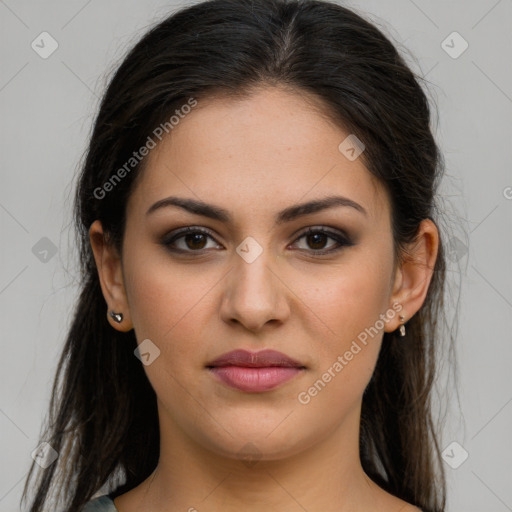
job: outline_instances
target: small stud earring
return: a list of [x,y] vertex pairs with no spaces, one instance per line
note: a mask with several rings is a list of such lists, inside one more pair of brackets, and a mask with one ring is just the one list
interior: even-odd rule
[[401,315],[400,314],[399,319],[402,324],[399,329],[400,335],[402,337],[406,335],[406,331],[405,326],[403,323],[405,319],[403,315]]
[[121,313],[115,313],[113,310],[112,312],[111,310],[110,315],[114,320],[115,322],[120,323],[122,322],[123,318],[123,314]]

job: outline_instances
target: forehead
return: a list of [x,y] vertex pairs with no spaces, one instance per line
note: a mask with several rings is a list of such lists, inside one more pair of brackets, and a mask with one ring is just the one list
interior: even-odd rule
[[319,101],[310,96],[272,87],[258,88],[247,97],[239,98],[216,96],[201,100],[191,112],[180,118],[178,123],[146,157],[143,171],[129,200],[128,209],[140,211],[168,195],[187,197],[222,205],[236,214],[248,209],[261,215],[270,214],[291,204],[319,198],[338,193],[364,205],[371,217],[380,218],[384,210],[389,214],[388,200],[383,185],[366,169],[361,158],[351,161],[340,151],[339,146],[350,134],[331,121]]

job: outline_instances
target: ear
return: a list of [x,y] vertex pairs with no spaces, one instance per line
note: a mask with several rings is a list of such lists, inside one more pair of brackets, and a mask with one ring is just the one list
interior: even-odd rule
[[[123,332],[127,332],[133,328],[128,305],[122,270],[122,265],[120,256],[114,246],[107,239],[103,231],[102,225],[100,221],[96,219],[91,226],[89,232],[89,237],[98,272],[103,295],[108,306],[107,317],[110,324],[117,330]],[[123,314],[123,320],[119,323],[115,321],[110,315],[110,311]]]
[[[416,239],[407,246],[403,259],[396,271],[391,299],[391,304],[398,303],[403,306],[399,313],[405,318],[403,324],[410,320],[423,305],[433,274],[439,246],[439,234],[435,223],[429,219],[424,219],[420,224]],[[392,332],[400,326],[399,315],[394,320],[387,323],[385,331]]]

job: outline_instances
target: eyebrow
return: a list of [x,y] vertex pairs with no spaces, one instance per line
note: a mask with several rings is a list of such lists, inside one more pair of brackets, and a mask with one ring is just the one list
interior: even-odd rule
[[[358,203],[348,198],[341,196],[328,196],[328,197],[299,204],[288,207],[277,214],[276,219],[277,225],[292,221],[300,217],[319,212],[328,209],[336,207],[350,207],[367,216],[368,214],[364,207]],[[172,206],[181,208],[191,213],[227,223],[232,222],[232,217],[228,210],[221,207],[203,202],[199,200],[171,196],[160,200],[155,203],[147,210],[146,216],[162,208]]]

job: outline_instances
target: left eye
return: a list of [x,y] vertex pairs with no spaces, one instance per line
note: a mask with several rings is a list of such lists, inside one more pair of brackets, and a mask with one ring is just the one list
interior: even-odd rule
[[[354,244],[345,236],[340,233],[333,232],[322,229],[316,229],[310,228],[296,240],[306,239],[310,246],[313,246],[312,254],[326,254],[335,252],[339,250],[344,246],[350,246]],[[335,240],[337,247],[329,249],[325,249],[325,244],[328,239]]]
[[[310,228],[298,237],[294,243],[304,238],[311,249],[298,248],[317,255],[332,253],[338,251],[344,246],[350,246],[354,244],[343,234],[322,229],[316,229]],[[206,249],[207,239],[215,240],[211,233],[203,229],[189,227],[179,231],[171,236],[164,239],[163,243],[169,250],[182,253],[187,252],[199,252]],[[325,245],[329,239],[335,241],[334,248],[325,249]],[[178,241],[185,245],[180,247]]]

